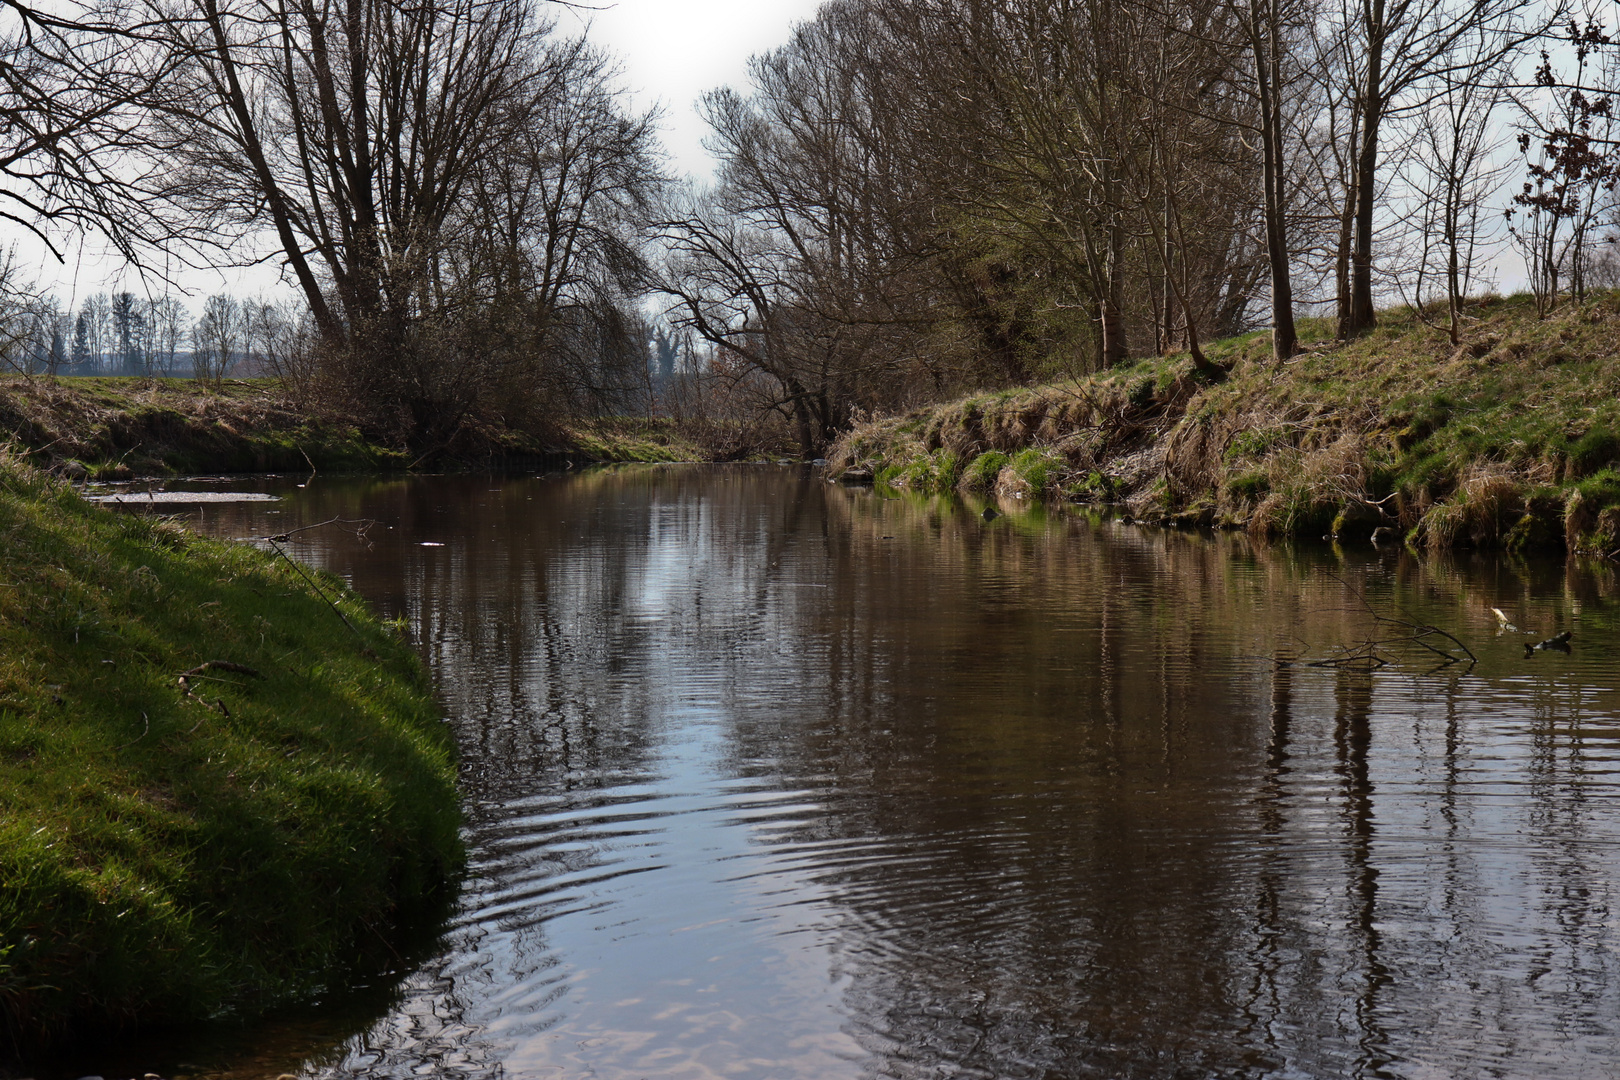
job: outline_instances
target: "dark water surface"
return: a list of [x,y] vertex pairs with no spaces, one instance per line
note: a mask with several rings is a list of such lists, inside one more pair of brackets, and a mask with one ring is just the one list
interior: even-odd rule
[[[1425,560],[1369,547],[1259,550],[1242,537],[1168,533],[1031,510],[986,522],[971,508],[842,489],[794,467],[657,467],[547,477],[272,480],[286,503],[202,506],[190,517],[223,536],[261,535],[335,517],[376,519],[363,539],[334,526],[296,535],[289,546],[404,620],[432,666],[460,742],[472,872],[440,951],[396,986],[181,1051],[194,1075],[573,1077],[1611,1077],[1620,1069],[1620,643],[1614,574],[1602,567],[1487,557]],[[1397,646],[1379,671],[1274,666],[1265,656],[1326,653],[1381,633],[1350,587],[1385,614],[1399,607],[1453,631],[1480,656],[1472,669]],[[1524,643],[1572,628],[1575,651],[1524,656]],[[1500,632],[1492,606],[1528,632]]]

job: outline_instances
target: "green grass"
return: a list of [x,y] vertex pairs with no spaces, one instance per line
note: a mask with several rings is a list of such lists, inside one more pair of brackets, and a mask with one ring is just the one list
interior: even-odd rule
[[[7,454],[0,454],[0,1045],[37,1043],[79,1028],[245,1014],[309,994],[385,951],[395,923],[435,909],[461,858],[451,741],[434,708],[423,669],[396,627],[381,623],[333,577],[320,578],[356,629],[350,630],[289,565],[251,547],[203,540],[163,520],[101,510]],[[182,688],[176,676],[211,660],[254,668],[260,677],[214,668]]]
[[572,424],[564,434],[565,441],[573,448],[573,452],[592,461],[608,463],[656,463],[707,460],[711,455],[669,421],[661,419],[625,418],[604,418]]
[[963,490],[984,492],[993,490],[1001,473],[1011,460],[1007,454],[998,450],[988,450],[975,456],[963,472],[960,483]]

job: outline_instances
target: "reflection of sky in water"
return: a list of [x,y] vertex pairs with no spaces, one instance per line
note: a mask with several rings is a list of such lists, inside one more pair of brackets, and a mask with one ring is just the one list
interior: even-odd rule
[[[816,885],[778,867],[768,874],[749,866],[760,836],[782,818],[812,818],[820,809],[801,792],[776,792],[727,775],[727,679],[711,657],[679,648],[688,621],[703,618],[686,604],[695,594],[724,620],[751,594],[757,573],[742,573],[714,550],[712,514],[699,502],[694,514],[679,506],[652,505],[645,558],[630,574],[625,618],[657,623],[646,662],[620,678],[657,681],[671,689],[654,726],[667,732],[649,769],[659,780],[636,794],[652,802],[649,834],[596,850],[595,880],[610,866],[614,881],[595,885],[585,908],[553,914],[544,927],[549,948],[567,961],[569,990],[560,1003],[566,1018],[547,1028],[515,1002],[489,1030],[494,1040],[509,1036],[518,1049],[504,1061],[508,1071],[560,1065],[601,1076],[734,1076],[739,1068],[776,1075],[827,1076],[848,1071],[860,1048],[840,1032],[839,988],[822,953],[804,949],[798,937],[825,919]],[[632,874],[657,873],[656,887],[646,888]]]
[[[1091,526],[1075,517],[1001,519],[799,482],[790,470],[737,469],[601,474],[502,485],[447,477],[376,486],[321,480],[285,509],[310,522],[338,514],[382,519],[370,549],[332,533],[309,535],[299,548],[408,621],[433,663],[461,740],[474,870],[445,954],[410,978],[387,1015],[304,1070],[310,1076],[455,1074],[515,1077],[1601,1076],[1620,1058],[1614,955],[1620,680],[1607,581],[1549,564],[1417,562],[1405,555],[1253,552],[1240,539]],[[1472,673],[1410,656],[1375,674],[1307,668],[1277,670],[1254,657],[1341,645],[1373,632],[1329,572],[1464,634],[1482,656]],[[1577,627],[1576,654],[1522,658],[1523,636],[1496,636],[1492,605],[1529,627]],[[264,532],[262,508],[206,509],[221,532]]]

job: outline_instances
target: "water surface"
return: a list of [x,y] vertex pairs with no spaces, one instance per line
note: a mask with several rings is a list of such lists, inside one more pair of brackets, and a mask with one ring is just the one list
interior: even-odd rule
[[[639,468],[542,477],[288,480],[257,484],[283,503],[199,506],[189,519],[223,536],[269,535],[338,516],[350,522],[292,535],[288,549],[343,576],[408,629],[431,665],[460,745],[472,869],[438,954],[389,987],[176,1052],[192,1075],[559,1077],[1598,1077],[1620,1068],[1617,880],[1620,862],[1620,647],[1611,570],[1477,556],[1428,560],[1368,546],[1258,549],[1243,537],[1165,532],[1029,509],[986,522],[975,508],[830,486],[809,469],[744,466]],[[1443,625],[1478,654],[1472,666],[1391,644],[1382,668],[1278,666],[1275,657],[1314,659],[1390,632],[1372,612]],[[1574,652],[1524,655],[1524,643],[1573,629]],[[1493,606],[1526,631],[1501,631]]]

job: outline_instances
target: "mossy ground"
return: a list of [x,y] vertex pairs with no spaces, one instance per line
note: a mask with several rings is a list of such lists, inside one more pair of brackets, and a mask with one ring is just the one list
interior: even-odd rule
[[[250,546],[206,541],[158,518],[100,510],[12,455],[0,455],[0,1050],[37,1044],[76,1030],[253,1012],[312,992],[368,956],[385,954],[396,919],[434,909],[461,859],[451,737],[433,706],[423,669],[397,628],[380,622],[334,577],[316,575],[347,616],[351,630],[291,565]],[[257,671],[210,670],[181,687],[177,674],[220,660]]]
[[1230,369],[1225,380],[1207,381],[1183,355],[1146,359],[1079,381],[984,394],[869,423],[845,435],[828,455],[833,473],[859,466],[892,485],[937,490],[955,487],[1091,502],[1120,502],[1141,519],[1246,527],[1266,534],[1351,535],[1383,529],[1429,547],[1559,545],[1607,554],[1620,547],[1620,294],[1602,293],[1538,319],[1530,297],[1485,298],[1470,305],[1460,346],[1409,308],[1383,312],[1377,330],[1351,342],[1333,342],[1328,320],[1303,321],[1304,352],[1284,365],[1270,359],[1268,333],[1249,334],[1209,346],[1210,358]]

